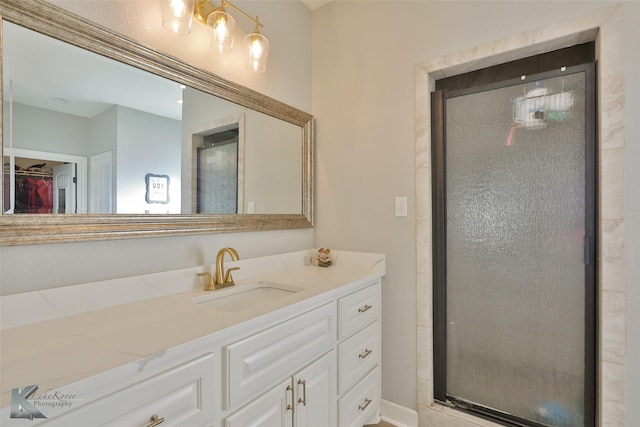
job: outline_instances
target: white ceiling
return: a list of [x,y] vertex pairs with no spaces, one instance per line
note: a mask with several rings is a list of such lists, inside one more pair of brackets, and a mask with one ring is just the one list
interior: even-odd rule
[[162,116],[180,120],[182,107],[176,100],[182,97],[179,84],[159,77],[34,32],[8,22],[3,22],[3,71],[4,97],[7,102],[11,96],[15,102],[83,117],[92,117],[116,105],[120,105]]

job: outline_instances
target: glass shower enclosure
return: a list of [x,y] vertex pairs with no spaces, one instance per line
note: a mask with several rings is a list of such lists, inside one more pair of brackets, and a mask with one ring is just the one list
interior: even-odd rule
[[434,133],[434,336],[435,398],[449,405],[518,426],[593,426],[595,421],[595,247],[595,144],[593,63],[476,88],[436,93],[433,99],[434,116],[442,127]]

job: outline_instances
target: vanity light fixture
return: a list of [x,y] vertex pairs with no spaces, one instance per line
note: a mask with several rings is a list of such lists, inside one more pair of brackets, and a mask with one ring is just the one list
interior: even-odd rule
[[259,20],[258,16],[253,17],[226,0],[220,0],[220,5],[216,7],[211,0],[165,0],[162,7],[163,27],[168,31],[183,35],[189,34],[193,17],[210,29],[210,46],[220,53],[230,52],[233,48],[236,22],[233,16],[227,12],[226,8],[231,9],[255,24],[254,31],[244,37],[245,48],[248,52],[248,62],[247,67],[255,72],[261,73],[265,71],[270,47],[268,39],[260,33],[260,28],[264,26]]

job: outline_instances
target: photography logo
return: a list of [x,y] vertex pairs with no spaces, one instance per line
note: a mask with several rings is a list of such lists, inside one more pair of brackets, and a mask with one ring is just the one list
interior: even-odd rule
[[10,418],[20,418],[32,420],[36,418],[47,418],[38,407],[57,408],[66,408],[71,406],[74,402],[81,401],[75,394],[64,393],[59,390],[49,390],[39,395],[35,394],[38,389],[38,385],[30,385],[23,388],[16,388],[12,389],[10,413]]
[[33,420],[35,418],[45,418],[47,417],[35,407],[28,399],[34,395],[38,388],[38,385],[31,385],[21,389],[17,388],[12,389],[10,414],[10,418],[25,418]]

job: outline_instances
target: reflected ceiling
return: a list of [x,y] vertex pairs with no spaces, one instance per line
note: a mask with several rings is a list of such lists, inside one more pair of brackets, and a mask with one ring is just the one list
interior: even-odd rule
[[[9,22],[3,22],[4,87],[9,88],[10,79],[12,84],[12,93],[5,93],[5,101],[11,96],[14,102],[82,117],[91,118],[107,110],[117,104],[137,110],[177,120],[182,119],[182,106],[176,101],[182,97],[182,91],[178,83],[138,70],[132,67],[103,57],[52,38],[46,37]],[[28,56],[29,61],[18,60]],[[57,64],[53,68],[48,64]]]

